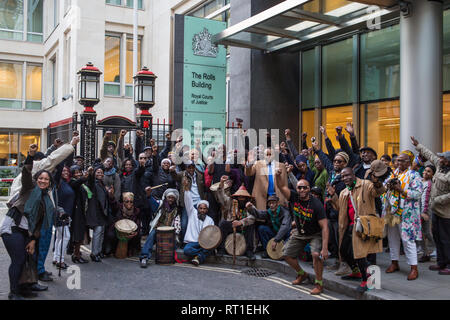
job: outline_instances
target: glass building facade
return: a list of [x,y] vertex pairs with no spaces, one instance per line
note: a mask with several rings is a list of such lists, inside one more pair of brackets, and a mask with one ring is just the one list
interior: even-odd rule
[[[335,127],[339,125],[344,127],[349,122],[354,124],[361,147],[368,144],[377,151],[378,155],[399,153],[400,126],[400,25],[394,24],[378,30],[360,33],[332,42],[310,48],[301,52],[301,88],[302,132],[308,132],[308,136],[319,135],[319,125],[326,126],[327,132],[333,143],[337,146],[335,139]],[[443,70],[443,150],[450,150],[450,10],[444,10]],[[310,10],[314,10],[314,4],[318,13],[327,9],[318,5],[318,1],[310,3]]]

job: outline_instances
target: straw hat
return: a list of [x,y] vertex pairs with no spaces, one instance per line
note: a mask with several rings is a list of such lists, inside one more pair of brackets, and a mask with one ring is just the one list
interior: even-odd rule
[[252,198],[252,197],[248,192],[244,185],[242,185],[231,197],[235,198],[236,197],[245,197]]

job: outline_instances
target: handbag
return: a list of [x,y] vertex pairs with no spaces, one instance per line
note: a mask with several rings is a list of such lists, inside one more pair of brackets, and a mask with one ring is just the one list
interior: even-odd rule
[[20,279],[19,280],[19,284],[34,284],[38,283],[38,276],[37,265],[33,255],[32,255],[28,253],[27,254],[25,262]]
[[364,241],[368,240],[372,240],[377,241],[384,238],[383,234],[385,225],[385,219],[378,217],[376,213],[370,214],[366,216],[359,216],[358,212],[356,207],[351,193],[350,194],[350,199],[352,204],[355,211],[355,231],[358,236]]

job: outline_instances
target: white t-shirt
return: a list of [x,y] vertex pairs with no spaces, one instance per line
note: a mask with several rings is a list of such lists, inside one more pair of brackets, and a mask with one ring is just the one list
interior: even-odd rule
[[194,208],[192,198],[192,191],[185,191],[184,197],[185,205],[186,210],[188,215],[188,223],[186,232],[184,240],[185,243],[194,242],[198,242],[198,238],[201,230],[205,227],[210,225],[214,225],[213,219],[207,215],[206,216],[204,221],[198,220],[198,211]]

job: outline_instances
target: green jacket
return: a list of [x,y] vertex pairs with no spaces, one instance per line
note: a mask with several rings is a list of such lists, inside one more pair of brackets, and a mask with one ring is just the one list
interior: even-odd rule
[[323,192],[323,196],[325,196],[326,192],[326,185],[328,181],[329,178],[328,173],[326,169],[323,169],[320,173],[317,169],[314,164],[315,158],[311,155],[308,160],[309,160],[309,165],[310,169],[314,172],[315,176],[314,177],[314,185],[321,188]]

